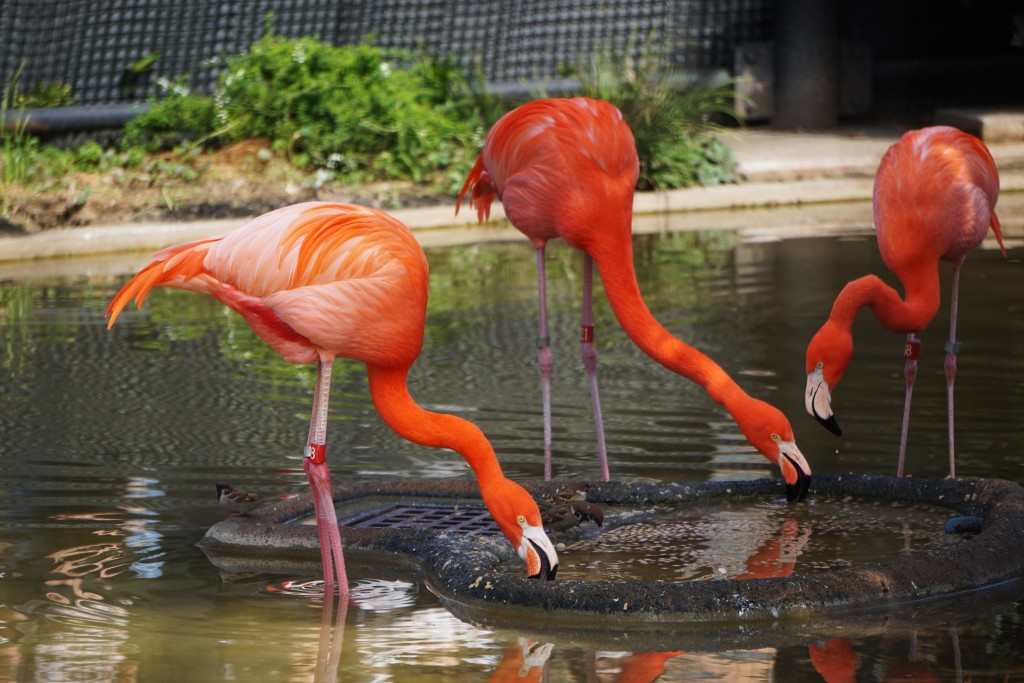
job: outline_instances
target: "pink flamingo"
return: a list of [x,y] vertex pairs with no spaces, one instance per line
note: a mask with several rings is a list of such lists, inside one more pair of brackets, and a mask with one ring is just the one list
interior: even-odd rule
[[1000,226],[994,210],[999,194],[998,171],[989,151],[978,138],[953,128],[940,126],[907,132],[883,156],[874,185],[874,223],[881,257],[906,288],[904,298],[873,274],[850,282],[840,291],[827,321],[812,338],[806,350],[807,381],[805,403],[808,413],[837,435],[842,434],[831,408],[831,394],[843,375],[853,353],[852,326],[857,312],[867,305],[885,329],[907,335],[905,347],[905,399],[897,474],[903,476],[911,400],[920,344],[915,335],[932,321],[940,305],[938,261],[953,263],[949,340],[946,345],[945,371],[947,384],[949,474],[955,478],[953,387],[960,344],[956,339],[957,303],[960,269],[968,252],[982,242],[991,227],[1005,256]]
[[358,206],[312,202],[285,207],[257,217],[225,235],[171,247],[160,252],[123,287],[108,306],[109,328],[133,296],[140,307],[152,286],[166,286],[208,294],[241,314],[254,330],[289,363],[317,363],[318,371],[310,428],[303,460],[316,512],[326,593],[332,594],[336,578],[341,597],[347,598],[348,587],[326,456],[326,427],[332,365],[336,356],[366,363],[371,397],[384,422],[399,435],[416,443],[455,450],[467,460],[477,477],[483,499],[496,522],[526,564],[528,575],[553,580],[559,562],[554,548],[542,528],[538,505],[523,488],[505,477],[489,441],[476,426],[456,416],[426,411],[413,401],[407,387],[407,373],[421,351],[428,289],[428,268],[424,253],[408,229],[399,221],[382,212]]
[[491,203],[499,195],[510,221],[533,242],[537,250],[540,309],[539,354],[544,387],[545,477],[551,478],[549,374],[552,360],[547,340],[543,254],[547,240],[559,237],[584,254],[583,314],[581,342],[590,385],[598,438],[602,480],[609,477],[597,391],[591,303],[592,266],[596,263],[614,314],[628,335],[646,353],[667,368],[700,384],[715,401],[725,406],[754,448],[780,467],[790,499],[805,497],[809,485],[810,467],[796,445],[791,426],[779,409],[747,395],[718,364],[673,336],[653,317],[640,294],[633,266],[632,245],[632,205],[639,164],[632,133],[618,109],[605,102],[586,98],[535,100],[504,115],[489,131],[485,144],[460,193],[456,210],[468,191],[481,221],[488,215]]

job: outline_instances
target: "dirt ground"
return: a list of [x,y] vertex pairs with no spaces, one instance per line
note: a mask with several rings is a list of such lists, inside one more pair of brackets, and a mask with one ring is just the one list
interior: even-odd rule
[[406,182],[381,183],[348,187],[297,170],[271,151],[269,141],[255,139],[240,142],[212,153],[204,153],[188,160],[169,154],[153,156],[139,168],[116,168],[107,172],[73,173],[44,189],[11,185],[3,188],[0,233],[25,234],[50,229],[94,225],[108,225],[159,220],[185,220],[205,218],[248,217],[285,205],[310,200],[344,201],[385,209],[415,207],[453,201],[451,196]]

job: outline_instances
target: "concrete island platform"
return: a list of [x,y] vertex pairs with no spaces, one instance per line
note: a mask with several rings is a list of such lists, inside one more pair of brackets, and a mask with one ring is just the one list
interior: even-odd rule
[[[459,528],[359,525],[376,509],[384,509],[398,501],[408,505],[481,505],[475,482],[467,480],[427,480],[368,483],[334,489],[345,551],[350,563],[389,564],[418,578],[460,619],[486,626],[571,631],[584,640],[613,632],[670,638],[675,629],[702,625],[715,633],[768,629],[780,637],[794,629],[805,638],[808,628],[850,623],[851,615],[861,613],[876,621],[880,612],[959,596],[977,600],[996,589],[1024,592],[1024,489],[1015,483],[992,479],[924,479],[847,475],[813,477],[810,496],[918,503],[946,509],[951,517],[975,518],[977,526],[948,546],[827,572],[748,580],[643,581],[561,580],[543,582],[526,578],[510,544],[502,535]],[[312,515],[312,501],[307,494],[226,519],[210,528],[199,544],[215,566],[229,572],[251,572],[320,574],[320,554],[315,525],[300,523]],[[652,505],[675,508],[723,500],[742,506],[783,497],[783,485],[775,478],[749,481],[662,484],[609,482],[590,483],[586,501],[606,505]],[[525,485],[537,497],[554,495],[559,482],[534,482]]]

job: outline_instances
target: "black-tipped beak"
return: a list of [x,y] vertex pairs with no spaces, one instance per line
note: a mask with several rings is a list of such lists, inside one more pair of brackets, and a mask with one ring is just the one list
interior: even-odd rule
[[842,431],[835,418],[834,414],[829,416],[826,418],[822,418],[815,414],[814,417],[817,421],[836,436],[842,436]]
[[529,576],[528,578],[543,580],[554,580],[558,569],[557,561],[552,565],[550,556],[541,545],[530,539],[529,542],[539,557],[541,566],[539,571],[535,574]]
[[823,371],[820,362],[817,368],[808,374],[805,395],[805,405],[807,412],[836,436],[841,436],[842,433],[831,408],[831,397],[829,385],[823,376]]
[[811,480],[811,475],[806,472],[795,460],[788,455],[784,455],[797,472],[797,482],[790,484],[786,483],[786,496],[788,502],[799,501],[804,501],[808,493]]

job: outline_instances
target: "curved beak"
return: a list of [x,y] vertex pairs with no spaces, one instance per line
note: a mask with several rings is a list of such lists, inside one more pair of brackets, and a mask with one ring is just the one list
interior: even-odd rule
[[819,368],[808,374],[805,396],[805,407],[808,413],[831,432],[837,436],[841,436],[842,432],[834,416],[831,406],[831,397],[829,387],[823,376],[822,370]]
[[811,480],[811,470],[809,465],[794,441],[780,441],[779,446],[779,463],[786,486],[786,493],[787,501],[803,501],[807,495]]
[[527,566],[527,577],[545,580],[554,580],[558,567],[558,557],[553,545],[542,528],[538,526],[527,526],[522,529],[522,539],[517,550],[518,555],[523,559]]
[[533,642],[521,636],[518,639],[518,643],[521,649],[523,660],[523,666],[528,669],[546,664],[553,650],[554,644]]

